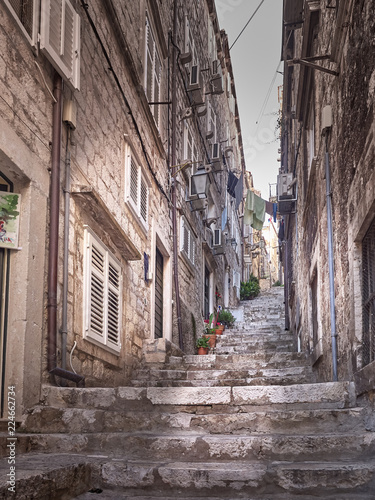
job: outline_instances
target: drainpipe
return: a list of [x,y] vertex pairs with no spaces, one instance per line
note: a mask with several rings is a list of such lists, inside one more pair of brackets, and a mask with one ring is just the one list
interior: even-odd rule
[[[176,305],[177,320],[179,340],[179,346],[181,350],[184,350],[182,330],[181,307],[179,290],[178,267],[178,252],[177,229],[176,196],[176,177],[172,176],[171,194],[172,200],[172,215],[173,237],[173,258],[174,278]],[[177,118],[177,50],[175,44],[173,44],[172,61],[172,89],[171,87],[172,97],[171,109],[172,117],[171,148],[172,152],[171,157],[171,161],[172,165],[176,165],[176,140]],[[174,0],[174,7],[173,30],[172,37],[176,37],[178,25],[178,17],[177,0]]]
[[58,259],[59,219],[60,182],[61,131],[62,117],[62,78],[55,72],[54,83],[54,93],[55,101],[53,105],[52,140],[52,154],[50,190],[50,221],[47,286],[48,290],[47,305],[47,368],[49,373],[72,381],[78,384],[84,382],[84,377],[57,367],[57,358],[56,354],[57,344],[57,293]]
[[65,177],[64,200],[64,232],[63,255],[63,283],[62,306],[62,323],[61,330],[62,346],[61,363],[62,369],[66,370],[67,333],[68,334],[67,314],[68,298],[68,270],[69,248],[69,226],[70,204],[70,152],[69,148],[70,138],[70,128],[68,125],[67,132],[66,154],[65,167]]
[[330,306],[331,328],[332,356],[332,367],[333,381],[338,381],[337,368],[337,343],[335,303],[334,263],[333,246],[333,234],[332,211],[332,196],[330,174],[330,167],[328,147],[328,137],[329,129],[325,129],[326,139],[325,166],[326,182],[327,212],[328,238],[328,251],[329,273]]

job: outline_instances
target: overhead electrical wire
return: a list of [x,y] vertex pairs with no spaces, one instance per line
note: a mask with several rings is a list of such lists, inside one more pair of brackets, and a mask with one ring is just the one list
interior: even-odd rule
[[276,69],[272,79],[269,87],[264,101],[255,124],[256,124],[255,135],[257,133],[259,126],[267,105],[272,92],[273,87],[278,73],[279,68],[282,62],[283,61],[280,61]]
[[243,33],[249,24],[255,16],[258,11],[264,2],[266,0],[262,0],[246,24],[237,37],[233,43],[230,47],[229,49],[230,51]]

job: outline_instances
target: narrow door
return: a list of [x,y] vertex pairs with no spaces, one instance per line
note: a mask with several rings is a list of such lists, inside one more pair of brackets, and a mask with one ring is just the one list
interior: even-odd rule
[[156,248],[156,257],[155,280],[155,338],[163,338],[163,271],[164,261],[163,256],[160,251]]
[[[10,251],[4,248],[0,248],[0,388],[1,392],[0,413],[1,418],[4,418],[5,396],[5,378],[6,358],[7,336],[7,323],[8,309],[9,287],[9,257]],[[0,191],[8,192],[13,191],[11,183],[4,177],[0,174]]]
[[209,319],[209,313],[210,315],[209,306],[209,291],[210,273],[207,267],[205,266],[204,287],[204,317],[205,319]]

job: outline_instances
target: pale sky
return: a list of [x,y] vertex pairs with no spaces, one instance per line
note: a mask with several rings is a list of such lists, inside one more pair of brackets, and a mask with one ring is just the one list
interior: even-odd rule
[[[282,85],[282,75],[277,73],[270,95],[269,90],[281,58],[282,0],[265,0],[251,22],[231,50],[231,54],[244,146],[246,168],[252,172],[254,181],[254,187],[262,192],[262,198],[269,199],[269,183],[276,183],[277,174],[279,168],[278,155],[279,143],[278,134],[275,129],[279,106],[278,99],[278,86]],[[228,33],[230,47],[259,5],[261,0],[216,0],[216,7],[219,19],[220,27]],[[277,71],[283,72],[282,63]],[[266,107],[264,108],[268,93],[269,97]]]

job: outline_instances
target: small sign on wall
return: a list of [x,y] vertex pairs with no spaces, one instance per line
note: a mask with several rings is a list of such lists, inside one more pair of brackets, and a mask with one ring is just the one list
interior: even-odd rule
[[0,192],[0,248],[18,249],[19,223],[21,194],[5,192]]

